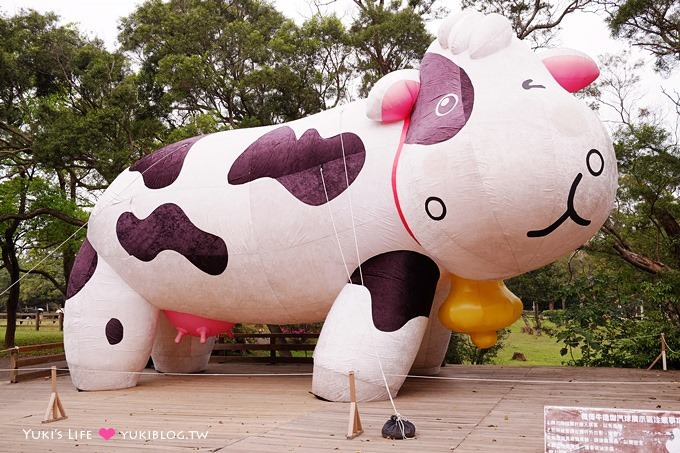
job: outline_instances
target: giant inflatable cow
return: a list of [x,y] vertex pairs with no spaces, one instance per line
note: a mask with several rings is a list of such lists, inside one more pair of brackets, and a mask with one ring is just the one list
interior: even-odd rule
[[82,391],[133,387],[151,354],[159,372],[196,372],[206,367],[215,335],[235,323],[291,324],[325,321],[314,355],[313,393],[332,401],[348,400],[347,372],[356,371],[358,400],[386,399],[386,384],[394,395],[409,372],[433,374],[439,370],[452,329],[470,333],[478,346],[489,347],[495,340],[495,330],[513,322],[521,313],[521,303],[502,285],[502,280],[547,265],[589,240],[607,218],[615,194],[617,173],[611,140],[593,112],[571,94],[591,83],[599,73],[593,60],[576,51],[553,50],[538,56],[514,36],[508,21],[501,16],[464,12],[445,20],[417,70],[396,71],[380,79],[367,98],[287,124],[223,132],[192,138],[166,147],[138,161],[114,181],[91,212],[88,232],[71,275],[65,312],[65,350],[73,382]]

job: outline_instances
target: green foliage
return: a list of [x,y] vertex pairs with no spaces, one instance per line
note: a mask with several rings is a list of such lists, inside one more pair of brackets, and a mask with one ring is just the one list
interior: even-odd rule
[[36,157],[41,163],[57,170],[65,169],[77,175],[88,184],[108,184],[125,168],[158,144],[155,137],[162,131],[159,119],[151,117],[138,96],[137,77],[131,74],[127,61],[121,53],[110,53],[93,43],[85,43],[73,50],[67,61],[71,82],[64,88],[67,92],[65,96],[40,99],[35,112],[42,128],[35,135],[33,150]]
[[453,364],[485,364],[492,363],[504,346],[504,342],[509,334],[509,329],[502,329],[497,332],[498,337],[497,342],[493,347],[486,349],[480,349],[473,344],[467,334],[452,333],[450,339],[445,358],[446,363]]
[[[0,190],[3,194],[0,215],[4,216],[0,223],[3,272],[8,273],[10,288],[7,301],[8,316],[11,321],[21,299],[30,301],[36,293],[52,299],[55,290],[63,295],[77,245],[84,233],[77,231],[86,216],[81,206],[89,204],[84,188],[97,188],[111,181],[131,160],[145,139],[138,131],[149,132],[148,121],[139,115],[137,92],[127,61],[122,54],[106,52],[100,41],[84,39],[73,27],[59,25],[54,14],[41,15],[33,11],[23,11],[14,17],[0,16],[0,162]],[[27,288],[38,292],[29,296],[21,292],[20,275],[37,265],[34,274],[42,276],[53,286],[52,290],[40,289],[42,284],[27,283]],[[14,341],[13,326],[7,329],[5,342],[9,347]],[[74,240],[61,247],[60,243],[70,238]]]
[[511,21],[513,29],[518,38],[532,42],[534,47],[547,47],[565,16],[578,11],[587,11],[588,6],[595,0],[582,0],[566,2],[552,1],[506,0],[497,0],[493,1],[483,0],[461,0],[462,9],[472,8],[485,13],[497,13],[506,17]]
[[[625,289],[613,279],[593,278],[588,281],[581,279],[568,291],[563,291],[564,297],[577,295],[578,299],[569,304],[567,310],[551,312],[551,319],[561,327],[556,338],[565,345],[560,353],[567,357],[569,363],[582,366],[648,367],[660,352],[660,334],[664,333],[670,349],[680,351],[680,341],[677,341],[680,329],[677,319],[677,307],[670,310],[663,305],[678,306],[678,296],[674,289],[676,282],[670,283],[667,276],[663,275],[644,282],[639,282],[638,291],[632,292],[620,291],[617,298],[611,297],[616,291],[611,291],[612,287],[618,285],[620,289]],[[680,368],[680,355],[669,355],[668,368]],[[579,350],[579,356],[572,355],[575,349]]]
[[[337,16],[314,15],[299,27],[265,0],[148,0],[121,22],[121,50],[107,51],[99,40],[84,37],[75,26],[61,26],[56,15],[25,11],[10,17],[0,16],[0,244],[3,254],[1,288],[17,282],[22,273],[38,264],[35,274],[12,288],[3,300],[11,312],[21,305],[60,299],[84,231],[79,229],[95,197],[129,164],[166,143],[215,131],[289,121],[338,104],[368,91],[377,78],[397,69],[416,66],[433,38],[425,29],[426,18],[436,15],[435,0],[355,0],[356,11],[348,28]],[[620,100],[613,103],[623,121],[613,135],[620,168],[620,187],[616,207],[602,232],[578,252],[557,263],[509,280],[508,287],[524,300],[525,307],[565,307],[558,315],[560,339],[571,363],[631,366],[646,366],[658,353],[658,334],[663,331],[672,350],[680,350],[675,341],[680,320],[680,222],[680,152],[675,134],[652,111]],[[517,36],[539,46],[547,44],[565,15],[596,3],[605,6],[614,33],[653,52],[659,69],[670,71],[676,67],[678,10],[672,0],[588,0],[568,3],[464,0],[463,5],[487,12],[499,12],[511,18]],[[598,93],[608,88],[623,97],[637,83],[638,65],[626,66],[628,56],[605,59]],[[466,339],[458,338],[451,343],[459,361],[487,362],[495,352],[476,351]],[[51,255],[47,254],[72,235],[71,240]]]
[[598,0],[597,3],[605,6],[605,10],[608,14],[607,21],[612,32],[615,36],[623,38],[636,45],[643,47],[656,57],[656,69],[663,72],[668,72],[678,64],[680,52],[680,11],[676,0]]
[[558,262],[518,276],[506,281],[506,285],[510,291],[517,295],[521,298],[525,310],[532,310],[535,303],[542,309],[547,309],[556,303],[555,285],[566,278],[567,270],[563,262]]
[[310,82],[314,92],[318,93],[325,108],[336,106],[350,95],[348,85],[355,71],[351,60],[352,50],[350,35],[341,21],[334,15],[328,16],[314,15],[302,25],[297,41],[297,57],[293,63],[295,71],[303,75],[302,79]]
[[636,244],[637,251],[652,257],[675,269],[680,268],[680,227],[677,222],[680,217],[680,203],[677,195],[680,189],[680,148],[677,143],[672,141],[669,132],[657,124],[644,121],[640,121],[621,126],[615,134],[615,148],[620,161],[621,184],[619,198],[622,202],[614,216],[615,225],[629,241]]
[[[224,129],[271,124],[294,119],[319,111],[322,106],[317,88],[319,79],[314,67],[304,66],[315,63],[304,52],[309,52],[309,46],[303,46],[306,37],[291,20],[287,19],[267,2],[256,0],[240,0],[229,2],[217,0],[173,0],[166,2],[155,0],[144,3],[130,16],[122,20],[122,31],[119,38],[124,50],[136,53],[140,59],[143,94],[150,98],[156,107],[156,114],[164,118],[170,128],[183,127],[192,115],[209,113]],[[306,33],[314,32],[313,27],[307,27]],[[303,59],[297,52],[303,49]]]
[[427,48],[434,38],[427,31],[422,17],[413,7],[420,3],[433,3],[431,2],[412,2],[405,8],[401,8],[401,2],[391,2],[386,6],[383,1],[371,0],[360,0],[359,5],[359,14],[350,27],[351,42],[355,50],[358,61],[357,68],[362,75],[360,94],[364,97],[376,81],[381,77],[395,70],[414,67],[424,55]]

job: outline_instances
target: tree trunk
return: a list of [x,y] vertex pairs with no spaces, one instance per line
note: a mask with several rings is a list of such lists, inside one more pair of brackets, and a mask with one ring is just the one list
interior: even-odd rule
[[533,308],[535,323],[535,332],[536,336],[541,336],[542,334],[542,329],[538,304],[534,302],[533,304]]
[[522,328],[522,332],[527,334],[532,335],[534,334],[534,330],[531,326],[528,319],[527,320],[527,315],[523,312],[521,316],[522,319],[524,323],[524,327]]
[[680,225],[675,217],[666,209],[658,208],[655,204],[652,212],[658,221],[658,222],[671,241],[670,240],[671,245],[670,249],[676,262],[680,262]]
[[620,257],[636,268],[651,274],[656,274],[668,270],[665,264],[635,252],[631,248],[614,227],[609,220],[603,225],[602,229],[607,233],[614,238],[613,247]]
[[[64,276],[65,288],[67,291],[71,272],[73,266],[75,261],[76,253],[71,242],[68,243],[63,246],[62,260],[63,272]],[[65,290],[64,294],[66,294]]]
[[[268,328],[269,329],[271,333],[282,333],[282,331],[279,325],[269,324],[267,324]],[[282,357],[292,357],[291,351],[278,351],[281,358]],[[285,339],[281,339],[282,343],[286,343]],[[276,340],[271,340],[274,341]]]
[[13,229],[5,232],[5,239],[2,245],[2,258],[6,269],[9,274],[11,287],[8,292],[7,311],[7,324],[4,342],[4,348],[10,348],[15,346],[16,320],[16,314],[19,303],[20,289],[20,274],[19,265],[14,244],[13,235]]

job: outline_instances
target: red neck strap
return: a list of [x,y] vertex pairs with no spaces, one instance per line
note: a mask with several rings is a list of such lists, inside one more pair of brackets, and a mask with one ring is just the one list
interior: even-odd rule
[[400,219],[408,234],[418,243],[419,243],[408,224],[402,211],[396,185],[396,178],[399,161],[411,119],[408,116],[404,121],[399,143],[393,164],[391,178],[392,191],[396,208]]

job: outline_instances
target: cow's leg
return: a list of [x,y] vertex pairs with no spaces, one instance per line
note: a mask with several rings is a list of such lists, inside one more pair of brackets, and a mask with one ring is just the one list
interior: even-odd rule
[[179,343],[175,343],[177,332],[176,328],[170,322],[162,311],[159,317],[158,326],[153,346],[152,357],[155,369],[160,372],[173,373],[193,373],[206,370],[215,341],[215,336],[207,337],[205,343],[201,343],[199,338],[195,336],[184,336]]
[[384,380],[386,378],[392,397],[397,394],[417,354],[428,320],[439,275],[437,265],[427,257],[413,252],[399,251],[376,256],[362,265],[363,286],[356,284],[360,281],[359,270],[352,277],[353,284],[348,284],[337,298],[324,324],[314,355],[314,370],[312,391],[315,395],[333,401],[349,401],[348,372],[355,371],[357,401],[383,400],[388,398]]
[[439,309],[446,299],[450,291],[450,278],[442,278],[437,288],[426,331],[423,337],[420,348],[411,369],[410,374],[425,375],[433,375],[438,374],[444,361],[451,335],[451,331],[440,322],[438,314]]
[[104,390],[134,387],[149,358],[157,322],[158,310],[127,285],[107,263],[97,258],[97,254],[86,240],[78,255],[69,284],[68,300],[65,305],[64,328],[64,346],[71,377],[75,387],[81,390]]

